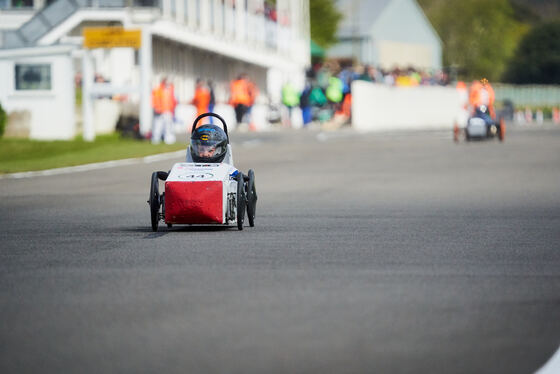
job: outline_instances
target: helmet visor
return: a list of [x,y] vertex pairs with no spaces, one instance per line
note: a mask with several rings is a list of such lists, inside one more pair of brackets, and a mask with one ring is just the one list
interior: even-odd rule
[[192,150],[194,155],[201,159],[210,161],[214,158],[218,157],[224,154],[226,150],[225,151],[223,141],[221,145],[219,141],[210,141],[212,140],[203,141],[199,139],[194,139],[191,143]]

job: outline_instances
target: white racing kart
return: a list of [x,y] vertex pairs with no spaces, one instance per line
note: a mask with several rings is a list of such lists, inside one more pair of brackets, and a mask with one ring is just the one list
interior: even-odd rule
[[462,134],[464,136],[465,141],[488,139],[497,137],[502,142],[505,140],[506,126],[504,118],[499,115],[497,122],[490,117],[488,106],[482,105],[475,108],[475,113],[468,119],[466,127],[463,129],[464,133],[463,134],[456,122],[453,129],[453,139],[457,144]]
[[[242,231],[246,209],[250,227],[254,226],[257,197],[254,172],[250,169],[246,176],[234,167],[231,148],[226,124],[222,117],[213,113],[206,113],[197,117],[193,123],[191,136],[195,131],[198,122],[203,118],[211,116],[220,120],[227,139],[227,150],[222,162],[216,163],[202,163],[194,162],[191,153],[192,143],[188,146],[187,151],[186,162],[176,163],[169,172],[157,171],[152,173],[149,199],[148,203],[150,208],[152,230],[157,232],[159,223],[162,219],[170,229],[173,224],[202,225],[209,225],[229,227],[236,227]],[[159,192],[159,180],[164,181],[164,192]]]

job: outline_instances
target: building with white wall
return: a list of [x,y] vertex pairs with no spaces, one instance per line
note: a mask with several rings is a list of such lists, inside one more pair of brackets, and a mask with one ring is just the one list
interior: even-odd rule
[[[74,95],[73,78],[84,76],[84,131],[91,113],[95,117],[95,105],[87,102],[103,96],[123,94],[131,101],[139,104],[138,111],[142,133],[150,131],[152,113],[150,103],[151,89],[164,75],[174,83],[179,103],[186,104],[193,98],[195,80],[200,77],[214,82],[218,104],[227,102],[229,94],[229,82],[240,73],[246,73],[258,84],[261,94],[258,102],[264,107],[269,101],[279,102],[282,83],[289,81],[303,84],[305,68],[309,65],[309,8],[307,0],[277,0],[273,9],[263,0],[24,0],[28,7],[16,8],[13,0],[0,0],[0,76],[6,87],[0,89],[0,102],[8,112],[26,110],[30,113],[30,128],[42,115],[34,104],[39,99],[52,102],[52,108],[64,108],[68,113],[59,120],[43,121],[43,126],[60,128],[55,131],[30,131],[30,137],[40,139],[71,138],[79,131],[73,113],[75,105],[67,103],[67,93]],[[84,49],[82,33],[83,27],[119,26],[128,29],[142,30],[142,48]],[[15,68],[23,64],[35,73],[35,80],[51,82],[40,89],[34,89],[32,83],[23,91]],[[28,62],[35,51],[43,56],[41,62],[34,65]],[[65,58],[65,77],[59,77],[59,58]],[[102,77],[108,83],[93,83],[93,76]],[[67,48],[63,57],[55,46]]]
[[0,103],[9,114],[13,113],[20,127],[20,134],[33,139],[71,139],[75,134],[75,96],[72,60],[73,46],[63,45],[55,45],[43,47],[21,48],[14,50],[0,50],[0,83]]
[[415,0],[338,0],[337,5],[344,17],[338,31],[339,42],[326,52],[328,57],[345,58],[352,58],[360,63],[378,66],[384,69],[391,69],[395,67],[405,68],[411,66],[418,68],[440,69],[442,62],[442,42],[420,7]]

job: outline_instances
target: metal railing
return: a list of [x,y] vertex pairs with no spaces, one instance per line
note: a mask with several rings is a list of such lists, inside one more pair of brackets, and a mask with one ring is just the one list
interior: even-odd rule
[[[288,25],[284,25],[266,18],[264,14],[259,14],[244,10],[242,15],[226,3],[212,2],[210,7],[205,7],[204,18],[201,8],[202,1],[194,3],[190,0],[56,0],[37,12],[25,23],[16,30],[7,30],[0,34],[0,48],[11,48],[30,47],[36,45],[38,41],[80,9],[104,9],[108,10],[128,8],[151,9],[159,10],[161,17],[184,24],[191,29],[197,29],[203,34],[212,34],[218,39],[234,40],[251,49],[258,49],[268,52],[291,53],[296,42],[300,42],[297,38],[293,29]],[[186,5],[196,4],[195,9]]]
[[496,84],[494,87],[496,99],[498,101],[510,100],[514,106],[519,107],[527,106],[534,107],[549,107],[560,106],[560,85],[524,85],[502,84]]
[[7,30],[2,33],[1,48],[14,48],[30,46],[34,45],[40,38],[73,14],[79,9],[84,8],[119,8],[135,6],[136,7],[160,7],[160,0],[56,0],[36,13],[30,20],[25,23],[17,30]]

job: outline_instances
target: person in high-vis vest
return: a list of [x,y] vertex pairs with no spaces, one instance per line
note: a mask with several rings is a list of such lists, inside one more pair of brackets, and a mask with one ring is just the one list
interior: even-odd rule
[[231,82],[230,87],[230,103],[234,108],[236,116],[236,120],[238,125],[243,122],[244,117],[247,112],[252,104],[253,98],[250,85],[245,74],[242,74],[237,77],[237,79]]
[[206,113],[210,111],[209,107],[211,99],[211,95],[210,91],[208,87],[202,79],[197,79],[195,89],[194,96],[192,102],[192,104],[196,107],[197,111],[197,116]]
[[288,109],[284,115],[283,124],[286,127],[292,127],[292,109],[299,105],[299,95],[297,91],[290,81],[282,86],[282,104]]
[[152,104],[154,112],[154,122],[152,134],[152,144],[158,144],[163,139],[166,144],[173,144],[176,139],[173,129],[173,121],[175,110],[177,103],[174,93],[174,86],[165,78],[163,78],[159,86],[152,91]]

